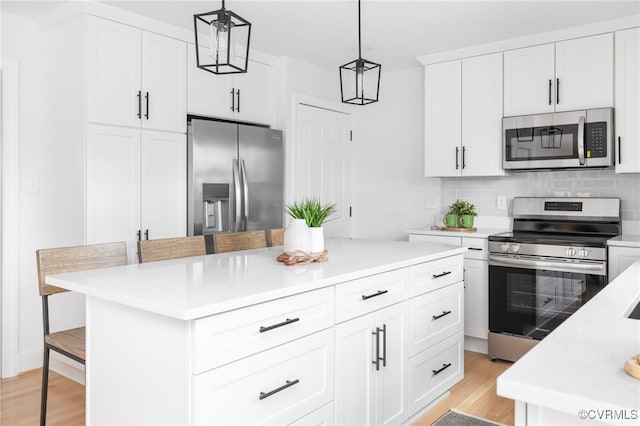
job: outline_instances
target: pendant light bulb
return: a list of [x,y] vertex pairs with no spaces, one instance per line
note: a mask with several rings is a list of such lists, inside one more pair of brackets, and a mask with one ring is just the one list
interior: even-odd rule
[[364,98],[364,93],[365,81],[364,83],[365,75],[365,69],[364,62],[358,59],[356,66],[356,97],[360,98]]

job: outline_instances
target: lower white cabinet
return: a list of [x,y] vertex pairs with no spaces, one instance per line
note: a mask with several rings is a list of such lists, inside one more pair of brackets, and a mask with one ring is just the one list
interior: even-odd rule
[[640,247],[628,247],[608,246],[608,281],[610,282],[636,261],[640,259]]
[[407,302],[402,302],[358,318],[339,324],[335,327],[336,345],[336,392],[335,397],[336,425],[375,425],[398,424],[408,418],[408,385],[406,372],[407,342]]

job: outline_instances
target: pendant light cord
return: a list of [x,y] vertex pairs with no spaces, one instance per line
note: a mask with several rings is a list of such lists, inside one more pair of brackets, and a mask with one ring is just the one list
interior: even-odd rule
[[362,59],[361,50],[361,4],[360,0],[358,0],[358,33],[359,53],[359,59]]

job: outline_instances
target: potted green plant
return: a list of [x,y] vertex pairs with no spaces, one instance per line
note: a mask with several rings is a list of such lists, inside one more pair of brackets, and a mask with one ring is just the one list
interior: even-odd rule
[[469,228],[473,227],[474,217],[478,215],[475,209],[475,205],[465,200],[457,200],[449,206],[449,214],[455,214],[459,219],[460,223],[463,228]]
[[[336,205],[331,203],[323,204],[316,198],[304,198],[300,201],[295,201],[291,204],[285,206],[292,219],[288,227],[285,231],[285,252],[289,253],[297,251],[301,251],[309,253],[318,253],[324,251],[324,242],[323,225],[326,221],[331,220],[329,217],[336,212]],[[306,238],[309,243],[304,243]],[[308,238],[305,237],[305,231]]]

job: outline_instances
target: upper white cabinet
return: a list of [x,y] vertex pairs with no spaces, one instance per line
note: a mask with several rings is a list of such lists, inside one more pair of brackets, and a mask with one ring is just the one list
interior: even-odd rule
[[504,115],[508,116],[613,106],[613,33],[573,39],[560,42],[507,51],[504,54]]
[[87,23],[87,121],[93,123],[117,125],[167,131],[186,132],[186,43],[126,25],[88,15]]
[[188,44],[188,94],[187,109],[190,114],[209,116],[263,124],[271,124],[274,119],[274,89],[275,81],[273,67],[262,63],[249,60],[247,73],[238,74],[216,75],[196,67],[195,47],[193,44]]
[[617,141],[616,150],[616,173],[640,173],[640,28],[634,28],[615,33],[615,121]]
[[458,176],[490,176],[503,175],[501,151],[502,107],[502,53],[497,53],[425,66],[425,176],[435,177]]

